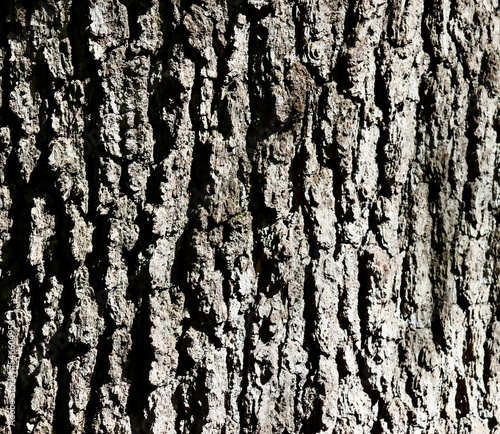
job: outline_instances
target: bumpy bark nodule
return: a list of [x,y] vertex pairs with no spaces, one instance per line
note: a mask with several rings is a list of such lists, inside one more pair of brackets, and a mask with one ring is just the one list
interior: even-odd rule
[[199,1],[121,0],[13,0],[0,2],[0,245],[0,433],[283,433],[484,433],[500,431],[500,190],[499,102],[500,88],[500,8],[497,0],[322,0],[203,0]]

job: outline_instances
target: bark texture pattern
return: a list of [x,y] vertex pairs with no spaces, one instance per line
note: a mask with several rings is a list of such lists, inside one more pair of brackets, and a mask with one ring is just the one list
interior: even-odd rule
[[498,0],[194,0],[44,0],[29,2],[14,0],[0,2],[0,433],[200,433],[500,433],[500,12]]

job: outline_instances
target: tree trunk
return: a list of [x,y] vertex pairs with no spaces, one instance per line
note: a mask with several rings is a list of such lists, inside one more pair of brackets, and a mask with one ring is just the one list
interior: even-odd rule
[[500,433],[500,12],[498,0],[388,0],[251,0],[203,1],[116,0],[13,0],[0,2],[0,249],[0,433],[263,433]]

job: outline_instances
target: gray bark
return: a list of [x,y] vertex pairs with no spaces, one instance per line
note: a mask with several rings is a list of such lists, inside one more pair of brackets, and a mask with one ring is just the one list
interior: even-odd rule
[[0,2],[0,433],[476,433],[500,432],[500,320],[499,297],[500,255],[500,8],[497,0],[322,0],[202,0],[198,1],[120,0],[13,0]]

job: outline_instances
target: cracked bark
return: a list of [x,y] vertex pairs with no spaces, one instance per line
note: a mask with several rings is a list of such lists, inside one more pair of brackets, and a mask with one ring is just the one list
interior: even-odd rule
[[500,224],[499,160],[500,18],[497,0],[326,1],[243,0],[187,2],[97,0],[24,2],[14,0],[0,4],[0,299],[0,433],[346,433],[499,432],[500,410]]

